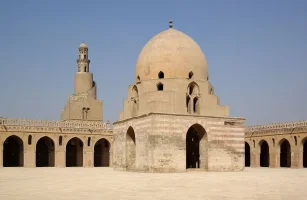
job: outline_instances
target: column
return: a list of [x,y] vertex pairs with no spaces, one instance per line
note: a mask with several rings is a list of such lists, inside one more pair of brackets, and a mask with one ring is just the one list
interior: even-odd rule
[[270,163],[269,167],[271,168],[275,168],[279,166],[278,165],[277,158],[279,158],[276,152],[271,152],[269,153],[270,159]]
[[84,155],[83,153],[84,158],[83,167],[93,167],[94,165],[94,156],[93,151],[89,150],[84,150]]
[[30,167],[28,168],[35,167],[36,167],[36,157],[35,150],[33,146],[34,145],[26,145],[26,147],[24,153],[24,167]]
[[302,161],[302,154],[297,148],[295,149],[291,152],[291,168],[301,168],[302,166],[300,162],[301,159]]
[[63,148],[59,148],[59,149],[55,151],[55,167],[66,167],[66,150]]

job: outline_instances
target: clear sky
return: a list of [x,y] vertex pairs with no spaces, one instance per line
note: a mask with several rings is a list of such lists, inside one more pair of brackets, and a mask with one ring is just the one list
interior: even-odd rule
[[220,103],[229,105],[231,116],[247,118],[246,125],[262,124],[300,120],[307,120],[307,105],[307,0],[257,0],[217,0],[207,1],[179,0],[175,1],[159,0],[152,1],[140,0],[119,1],[69,0],[32,0],[8,1],[0,0],[0,39],[1,43],[0,58],[1,62],[0,83],[1,87],[0,100],[0,116],[39,119],[59,119],[69,94],[73,93],[73,80],[77,67],[78,45],[84,41],[89,47],[90,68],[98,87],[98,98],[104,100],[104,120],[117,121],[119,111],[123,108],[123,99],[127,97],[127,88],[134,80],[135,65],[139,53],[148,40],[158,33],[168,28],[168,20],[173,19],[175,29],[185,32],[200,45],[208,61],[210,82],[214,85],[216,95],[220,97]]

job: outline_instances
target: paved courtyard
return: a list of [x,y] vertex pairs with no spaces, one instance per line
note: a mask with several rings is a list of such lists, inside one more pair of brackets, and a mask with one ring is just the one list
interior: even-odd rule
[[179,200],[183,199],[188,200],[203,199],[233,199],[237,200],[244,199],[260,199],[265,200],[269,199],[302,200],[307,199],[307,169],[281,169],[259,168],[248,168],[243,172],[226,172],[222,173],[208,172],[194,172],[182,173],[160,174],[124,172],[113,171],[111,168],[0,168],[0,199],[3,200],[50,200],[75,200],[82,199],[93,200],[100,199],[117,200],[121,199],[134,200],[169,200],[174,199]]

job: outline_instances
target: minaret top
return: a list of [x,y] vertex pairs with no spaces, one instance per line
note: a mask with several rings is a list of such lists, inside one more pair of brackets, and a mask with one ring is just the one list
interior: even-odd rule
[[84,42],[80,44],[79,48],[88,48],[88,47]]
[[169,28],[172,28],[173,27],[173,23],[172,25],[173,21],[171,20],[169,20]]

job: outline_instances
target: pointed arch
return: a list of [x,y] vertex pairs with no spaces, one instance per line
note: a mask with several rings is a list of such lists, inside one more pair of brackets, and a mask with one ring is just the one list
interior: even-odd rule
[[36,167],[54,167],[55,163],[55,144],[53,140],[49,137],[48,136],[44,136],[37,141],[36,146]]
[[95,143],[94,148],[94,167],[109,167],[110,163],[110,158],[109,154],[110,150],[110,143],[107,139],[103,138],[101,138]]
[[160,79],[164,79],[164,72],[160,71],[158,74],[158,78]]
[[129,169],[134,169],[136,166],[136,139],[134,129],[130,126],[127,131],[126,136],[126,168]]
[[163,91],[164,90],[164,86],[160,81],[157,85],[157,90],[159,91]]
[[280,167],[291,167],[291,147],[290,143],[287,139],[283,138],[285,139],[281,139],[279,143],[280,149]]
[[83,147],[84,145],[81,139],[77,137],[74,137],[69,140],[66,145],[66,167],[70,167],[83,166]]
[[269,151],[269,145],[267,141],[266,140],[262,140],[259,142],[260,152],[260,167],[269,167],[270,162]]
[[246,141],[245,144],[245,167],[250,167],[250,146]]
[[3,166],[6,167],[22,167],[24,164],[24,145],[23,140],[19,137],[15,135],[10,135],[12,136],[7,137],[4,142],[3,145]]
[[200,90],[199,91],[199,87],[197,83],[193,81],[194,82],[192,82],[188,85],[187,92],[189,95],[198,95]]
[[199,124],[193,124],[188,130],[186,134],[186,169],[193,168],[200,168],[207,169],[208,167],[208,143],[207,134],[204,128]]

